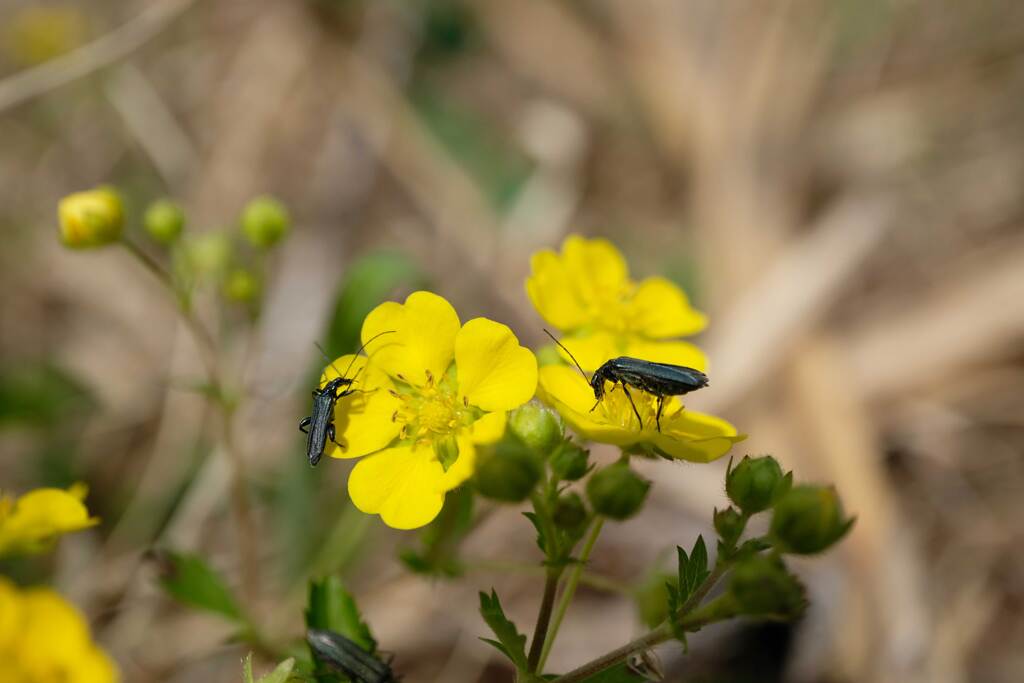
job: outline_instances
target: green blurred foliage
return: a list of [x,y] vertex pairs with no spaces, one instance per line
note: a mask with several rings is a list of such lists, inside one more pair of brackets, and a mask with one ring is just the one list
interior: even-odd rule
[[215,613],[234,621],[243,621],[243,614],[225,580],[198,555],[186,554],[164,551],[156,554],[160,575],[159,583],[169,595],[182,604],[195,608]]
[[52,428],[74,415],[83,415],[96,406],[95,399],[80,382],[69,373],[47,362],[37,363],[28,363],[13,365],[0,370],[0,427],[14,424],[44,429]]

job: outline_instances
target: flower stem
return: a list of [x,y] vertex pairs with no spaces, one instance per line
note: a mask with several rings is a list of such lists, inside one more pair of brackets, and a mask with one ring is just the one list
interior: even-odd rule
[[530,649],[527,662],[528,673],[536,672],[547,638],[547,633],[550,622],[559,580],[563,572],[563,567],[547,569],[544,592]]
[[582,549],[578,563],[573,567],[559,601],[554,618],[554,622],[549,634],[544,643],[538,666],[541,671],[546,663],[556,637],[569,605],[573,599],[577,587],[581,580],[584,568],[590,556],[597,539],[602,529],[604,521],[604,517],[598,516],[594,519],[589,533]]
[[260,591],[259,557],[256,539],[257,535],[252,513],[246,480],[244,459],[240,451],[236,448],[233,428],[234,400],[228,401],[219,361],[216,344],[206,328],[185,303],[170,274],[154,259],[136,244],[128,239],[122,239],[121,243],[169,292],[177,304],[176,308],[198,347],[207,373],[207,380],[221,416],[221,441],[231,466],[231,493],[232,511],[239,534],[239,559],[244,592],[250,603],[254,603]]
[[[616,649],[583,665],[556,679],[553,683],[580,683],[593,675],[618,664],[631,656],[645,651],[674,637],[670,623],[665,622],[650,632]],[[681,618],[680,625],[686,631],[696,630],[708,624],[723,620],[736,615],[737,610],[731,596],[725,595],[709,603],[703,608]]]

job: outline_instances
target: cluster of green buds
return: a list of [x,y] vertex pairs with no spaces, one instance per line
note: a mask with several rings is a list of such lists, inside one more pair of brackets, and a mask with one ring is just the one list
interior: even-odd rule
[[[290,230],[291,219],[283,203],[269,196],[259,196],[247,203],[240,215],[238,236],[223,230],[206,231],[198,234],[186,234],[186,214],[180,205],[167,198],[156,200],[147,207],[142,217],[142,228],[152,243],[168,253],[173,283],[180,301],[187,308],[197,287],[208,283],[215,284],[225,300],[246,306],[252,313],[257,313],[262,292],[264,254],[284,240]],[[61,200],[58,206],[60,236],[64,245],[76,249],[96,248],[121,242],[145,259],[144,252],[126,235],[124,205],[120,195],[114,188],[103,186],[69,195]]]
[[[792,472],[785,473],[772,456],[746,457],[735,466],[728,466],[725,490],[733,506],[714,513],[714,525],[719,538],[719,563],[729,564],[733,570],[727,597],[731,607],[739,614],[758,616],[792,617],[800,613],[805,602],[803,586],[785,567],[783,556],[787,554],[809,555],[823,552],[843,537],[855,521],[846,517],[834,487],[807,484],[793,485]],[[750,516],[771,511],[768,534],[739,543]]]

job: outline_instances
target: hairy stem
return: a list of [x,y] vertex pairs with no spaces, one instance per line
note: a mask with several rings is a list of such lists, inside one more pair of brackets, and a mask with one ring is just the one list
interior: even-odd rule
[[547,660],[560,627],[582,577],[584,568],[589,559],[594,546],[603,526],[604,518],[597,515],[594,520],[581,552],[578,564],[573,567],[561,596],[555,613],[553,625],[543,647],[537,667],[542,671]]
[[[554,683],[579,683],[598,673],[627,660],[631,656],[645,651],[674,637],[670,623],[665,622],[650,632],[616,649],[583,665],[556,679]],[[733,602],[727,594],[711,602],[703,608],[681,618],[679,623],[685,631],[696,630],[708,624],[723,620],[736,615],[737,611]]]

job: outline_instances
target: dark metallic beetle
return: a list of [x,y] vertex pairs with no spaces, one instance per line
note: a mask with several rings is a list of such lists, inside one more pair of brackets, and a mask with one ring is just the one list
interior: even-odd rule
[[660,433],[660,422],[665,400],[669,396],[682,395],[707,386],[709,382],[707,377],[704,373],[690,367],[648,361],[624,356],[609,360],[599,367],[589,379],[571,352],[548,331],[544,330],[571,358],[592,388],[597,401],[591,411],[595,410],[605,394],[605,382],[621,385],[642,428],[643,422],[629,390],[630,386],[657,397],[656,426]]
[[318,661],[344,674],[354,683],[393,683],[397,680],[388,663],[381,660],[363,649],[353,641],[333,631],[316,629],[309,629],[307,633],[307,641]]
[[[324,453],[328,439],[341,447],[336,440],[336,433],[334,421],[334,412],[336,401],[357,391],[351,387],[356,377],[348,378],[347,374],[355,360],[354,356],[344,374],[339,372],[339,377],[332,379],[323,387],[312,390],[313,406],[311,416],[303,418],[298,425],[301,432],[308,434],[306,452],[311,466],[316,466]],[[366,345],[378,337],[394,331],[384,331],[367,340],[356,353],[356,356],[365,349]],[[338,371],[327,358],[331,367]]]

